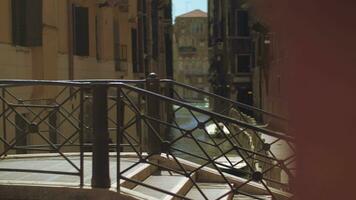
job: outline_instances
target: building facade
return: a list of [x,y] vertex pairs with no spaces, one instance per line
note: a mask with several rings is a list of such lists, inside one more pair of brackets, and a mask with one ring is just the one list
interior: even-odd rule
[[171,17],[170,13],[171,5],[169,0],[154,1],[150,0],[119,0],[113,7],[104,0],[45,0],[24,1],[18,0],[5,0],[0,2],[1,15],[0,46],[0,65],[2,72],[0,78],[47,79],[51,80],[56,79],[116,78],[143,78],[150,72],[156,72],[162,77],[167,77],[167,60],[172,56],[165,53],[171,53],[171,49],[164,41],[171,39]]
[[[217,94],[233,99],[246,104],[251,105],[281,116],[288,116],[284,89],[281,85],[283,77],[280,61],[283,56],[283,51],[278,48],[278,42],[273,32],[269,31],[268,24],[264,21],[256,17],[254,7],[255,3],[252,1],[228,0],[209,0],[209,54],[211,66],[210,67],[210,81],[212,86],[212,90]],[[251,111],[242,109],[245,113],[253,116],[261,121],[268,123],[270,128],[285,131],[286,127],[284,122],[263,116],[257,115]]]
[[248,25],[248,15],[247,11],[241,8],[239,1],[231,1],[209,0],[209,43],[211,67],[211,75],[210,79],[212,84],[213,91],[218,94],[251,105],[253,104],[252,85],[252,52],[251,37]]
[[[117,1],[95,0],[2,0],[0,4],[0,79],[66,80],[89,79],[145,79],[149,73],[154,72],[161,78],[172,78],[172,48],[171,44],[172,36],[171,0],[121,0]],[[25,100],[34,99],[50,99],[56,97],[61,92],[61,88],[49,87],[27,87],[14,90],[15,95]],[[15,122],[16,126],[21,126],[23,119],[30,119],[34,115],[27,110],[20,110],[15,114],[9,114],[8,119]],[[37,136],[28,135],[26,141],[32,143],[40,140]],[[61,123],[61,115],[56,115],[49,124]],[[91,124],[91,114],[83,117],[87,124]],[[58,127],[68,134],[70,126],[64,126]],[[15,125],[6,128],[11,134],[15,132]],[[87,100],[85,109],[91,109],[91,101]],[[72,110],[75,105],[65,105],[67,110]],[[85,140],[90,143],[90,134],[86,134]],[[61,142],[62,138],[54,139],[53,143]],[[37,104],[46,104],[47,102],[38,101]],[[133,114],[125,111],[125,115],[129,116]],[[4,127],[5,123],[1,122],[0,127]],[[55,115],[43,111],[43,114]],[[4,145],[0,145],[1,150]]]
[[[174,63],[175,75],[175,80],[185,83],[204,90],[209,91],[208,74],[209,67],[208,50],[208,32],[207,13],[200,10],[195,10],[176,17],[174,28],[174,51],[175,59]],[[195,99],[202,98],[192,94],[183,94],[187,97]]]

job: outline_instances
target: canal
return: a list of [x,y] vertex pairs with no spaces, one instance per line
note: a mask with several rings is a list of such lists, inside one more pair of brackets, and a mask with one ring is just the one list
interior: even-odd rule
[[[206,115],[188,110],[184,108],[181,108],[174,106],[174,110],[176,110],[175,117],[176,125],[183,129],[191,131],[193,137],[197,140],[202,141],[197,143],[196,141],[188,137],[184,137],[176,141],[172,147],[179,149],[173,152],[176,156],[190,161],[197,162],[201,164],[206,163],[204,160],[188,154],[181,152],[180,150],[196,155],[200,157],[207,158],[205,154],[202,149],[212,158],[219,157],[224,153],[229,151],[233,147],[228,141],[224,142],[225,139],[221,137],[215,137],[207,133],[207,127],[213,126],[214,122]],[[185,133],[180,130],[172,128],[169,136],[169,140],[172,141],[177,138],[183,135]],[[205,102],[199,103],[194,103],[194,106],[205,110],[209,110],[209,103]],[[236,157],[237,155],[234,150],[228,153],[229,157]],[[197,127],[201,122],[205,122],[204,126]],[[215,144],[220,144],[217,148]]]

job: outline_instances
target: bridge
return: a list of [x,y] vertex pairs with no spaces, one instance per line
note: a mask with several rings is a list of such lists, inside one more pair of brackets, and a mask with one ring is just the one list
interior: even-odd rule
[[[287,123],[284,118],[254,107],[250,106],[171,80],[159,79],[152,73],[146,80],[85,80],[63,81],[0,80],[0,191],[3,199],[195,199],[289,199],[294,196],[290,184],[295,176],[295,149],[294,138],[284,133],[271,130],[263,121],[271,118]],[[190,94],[195,93],[196,99],[186,97],[187,90]],[[37,96],[29,96],[29,91],[37,91]]]

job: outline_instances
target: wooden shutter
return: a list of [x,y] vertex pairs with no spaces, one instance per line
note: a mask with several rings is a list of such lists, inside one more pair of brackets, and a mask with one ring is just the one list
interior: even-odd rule
[[138,64],[138,53],[137,36],[137,30],[135,29],[131,29],[131,33],[132,49],[132,56],[133,72],[136,73],[141,72],[140,67]]
[[74,6],[73,11],[74,27],[73,32],[74,30],[74,54],[80,56],[89,56],[89,33],[88,8],[84,7],[80,7]]
[[237,32],[238,36],[249,36],[249,27],[248,23],[249,19],[248,12],[243,10],[238,10],[237,13],[237,25],[238,29]]
[[42,0],[12,0],[12,40],[14,45],[26,46],[30,47],[37,46],[42,46]]
[[119,27],[118,20],[115,19],[113,22],[113,28],[114,44],[114,52],[115,68],[116,71],[120,71],[120,40]]
[[27,28],[26,35],[26,46],[41,46],[42,44],[42,0],[25,0],[27,1],[26,12],[26,17],[27,25],[26,30]]
[[20,0],[12,0],[12,40],[14,45],[20,45],[25,43],[23,35],[26,31],[25,17],[25,6],[24,1]]

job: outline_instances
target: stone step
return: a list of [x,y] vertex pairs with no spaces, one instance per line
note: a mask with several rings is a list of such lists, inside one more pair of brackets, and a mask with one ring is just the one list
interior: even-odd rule
[[272,200],[272,197],[269,195],[258,195],[254,196],[257,197],[255,198],[243,195],[235,195],[233,199],[234,200],[254,200],[257,198],[259,199],[268,200]]
[[[190,180],[190,179],[181,175],[167,172],[168,171],[160,171],[160,172],[153,174],[143,181],[143,183],[156,188],[159,188],[165,191],[169,191],[169,192],[183,196],[190,190],[193,184]],[[181,199],[170,195],[144,186],[138,185],[133,190],[152,197],[154,198],[166,200],[172,200],[172,199],[176,200]],[[192,177],[195,181],[195,174],[193,174]]]
[[[150,176],[157,171],[157,167],[149,164],[143,163],[145,164],[139,164],[137,167],[130,170],[126,173],[122,175],[125,176],[125,177],[133,180],[141,182],[148,178]],[[135,183],[125,180],[121,179],[120,181],[120,185],[126,188],[131,189],[135,188],[137,186]],[[116,187],[115,185],[114,187]]]
[[[230,191],[230,187],[226,184],[212,183],[197,183],[198,186],[206,196],[209,200],[213,200],[217,199]],[[197,187],[194,186],[186,195],[186,197],[191,199],[198,200],[202,200],[206,199],[204,197],[197,188]],[[231,200],[233,195],[232,193],[229,194],[224,197],[220,199],[222,200]]]

